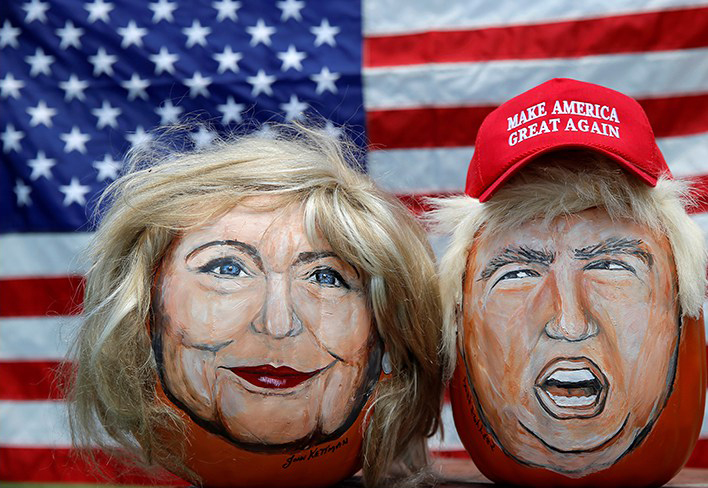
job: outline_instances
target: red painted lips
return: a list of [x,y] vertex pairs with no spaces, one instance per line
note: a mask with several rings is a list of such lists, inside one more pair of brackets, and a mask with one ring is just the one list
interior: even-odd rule
[[269,365],[262,365],[253,367],[245,367],[227,368],[232,372],[252,384],[259,387],[273,389],[285,389],[294,387],[309,379],[318,373],[323,370],[321,369],[310,372],[301,372],[286,366],[276,367]]

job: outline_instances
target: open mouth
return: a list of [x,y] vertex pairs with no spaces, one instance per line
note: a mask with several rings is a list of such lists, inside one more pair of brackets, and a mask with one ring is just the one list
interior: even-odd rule
[[584,357],[562,358],[553,360],[545,367],[536,380],[535,389],[536,396],[543,407],[549,414],[560,419],[583,418],[593,417],[599,414],[604,407],[609,386],[606,378],[597,365],[591,359]]
[[262,388],[275,389],[285,389],[292,388],[310,379],[325,369],[323,368],[309,372],[302,372],[286,366],[275,367],[270,365],[261,365],[252,367],[242,367],[226,368],[241,378],[254,385]]

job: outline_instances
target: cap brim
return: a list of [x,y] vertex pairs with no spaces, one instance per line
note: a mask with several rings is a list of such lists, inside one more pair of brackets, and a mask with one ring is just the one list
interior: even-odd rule
[[567,149],[582,149],[600,153],[608,157],[619,164],[619,166],[638,177],[644,182],[653,187],[657,185],[658,177],[649,174],[631,162],[616,154],[601,147],[584,144],[570,143],[572,144],[561,144],[542,148],[526,156],[513,164],[486,189],[479,197],[479,202],[486,202],[510,179],[524,167],[535,159],[542,155],[556,150]]

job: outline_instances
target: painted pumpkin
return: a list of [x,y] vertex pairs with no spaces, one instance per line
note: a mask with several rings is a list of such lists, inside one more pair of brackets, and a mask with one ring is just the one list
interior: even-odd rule
[[512,229],[479,236],[472,245],[466,263],[457,368],[451,386],[451,400],[456,426],[464,445],[483,474],[495,482],[536,486],[657,486],[668,482],[685,464],[700,433],[706,390],[706,348],[702,318],[681,317],[674,260],[669,240],[628,219],[610,219],[606,211],[594,208],[568,216],[560,216],[550,222],[535,219]]

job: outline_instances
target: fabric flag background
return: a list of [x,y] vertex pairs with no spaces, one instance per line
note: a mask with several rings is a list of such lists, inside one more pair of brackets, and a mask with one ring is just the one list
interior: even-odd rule
[[[282,121],[316,113],[325,118],[329,131],[347,123],[349,135],[368,150],[367,170],[384,187],[400,196],[416,213],[424,208],[421,196],[461,192],[477,129],[485,115],[501,102],[554,76],[570,77],[606,85],[637,98],[648,113],[663,152],[675,176],[693,179],[700,190],[708,194],[708,2],[691,0],[606,0],[590,2],[551,0],[523,6],[512,0],[490,2],[409,0],[330,2],[309,0],[217,1],[127,0],[22,0],[0,3],[0,367],[0,481],[89,482],[97,478],[71,457],[62,399],[54,375],[79,320],[83,263],[80,252],[91,236],[93,206],[99,191],[119,175],[122,154],[150,136],[149,129],[187,117],[208,122],[193,131],[193,145],[207,145],[214,133],[235,130],[243,120]],[[447,435],[430,442],[439,455],[465,456],[446,405],[444,413]],[[708,467],[708,423],[688,465]],[[143,482],[138,474],[117,470],[104,458],[115,483]],[[708,207],[699,207],[693,218],[708,231]],[[430,236],[438,252],[444,245],[444,238]]]

